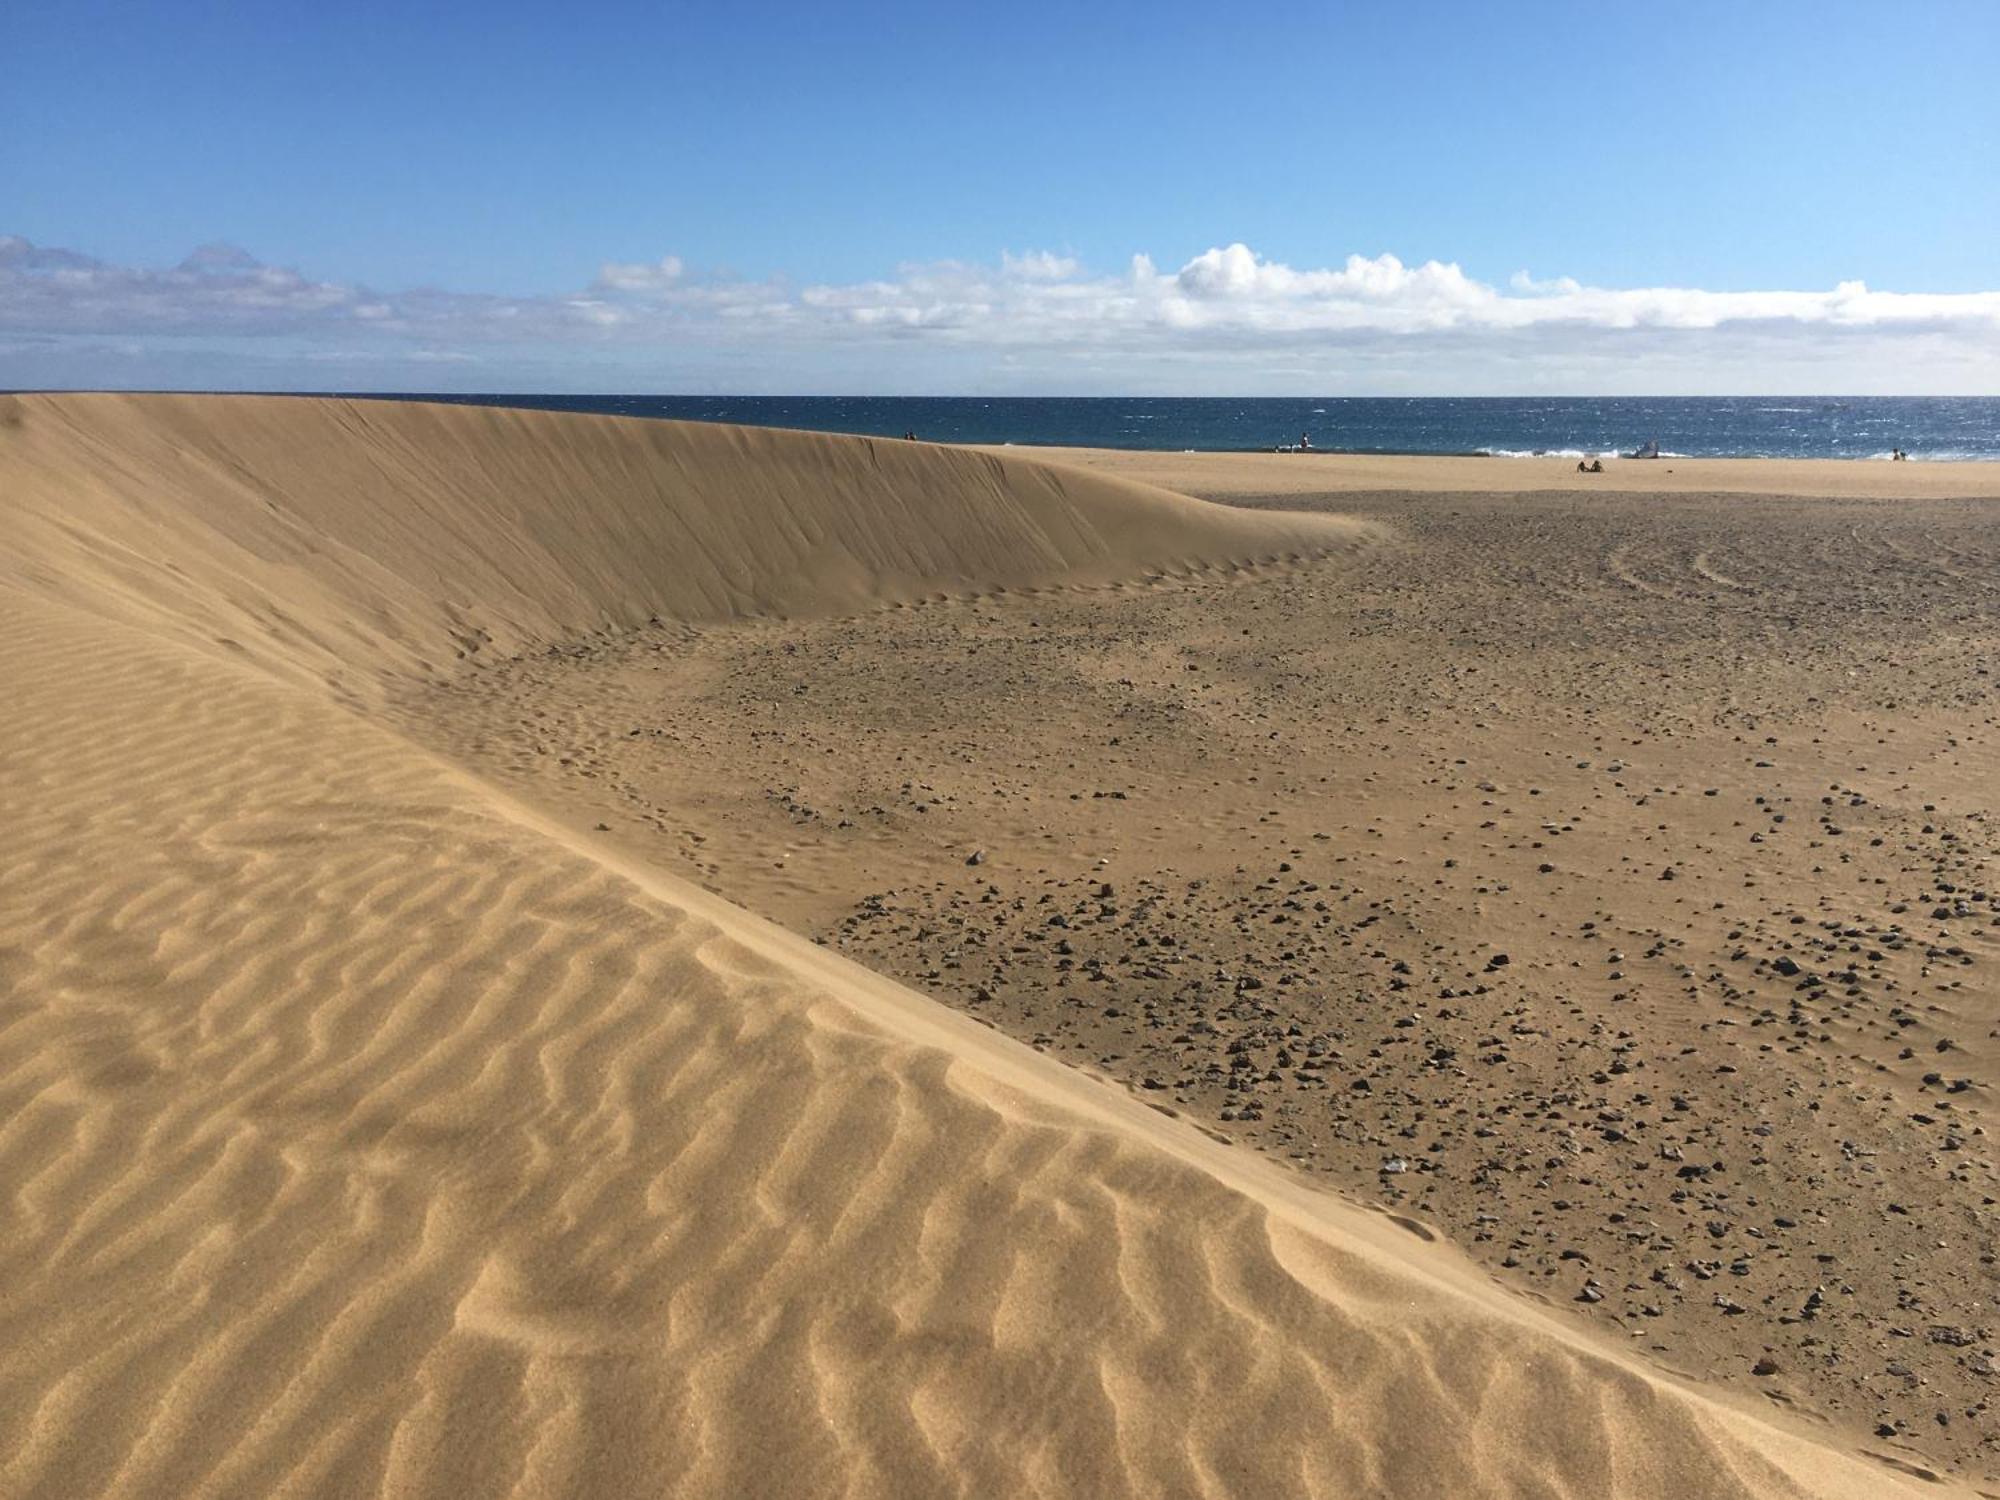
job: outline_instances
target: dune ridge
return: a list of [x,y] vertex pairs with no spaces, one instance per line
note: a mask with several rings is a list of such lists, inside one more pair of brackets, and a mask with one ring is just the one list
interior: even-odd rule
[[329,679],[356,693],[382,672],[439,673],[464,660],[664,618],[698,624],[766,615],[848,613],[956,590],[1086,583],[1308,555],[1361,544],[1380,528],[1321,515],[1247,517],[1150,486],[961,449],[820,434],[437,404],[280,397],[75,395],[0,397],[0,456],[7,488],[5,575],[36,580],[96,612],[241,654],[293,680]]
[[[914,448],[896,456],[919,497],[974,483],[1006,490],[1016,526],[954,553],[949,513],[899,555],[891,532],[834,543],[866,573],[783,571],[817,543],[767,508],[828,465],[859,496],[874,458],[863,444],[631,429],[593,419],[192,398],[22,399],[0,428],[0,818],[10,832],[0,906],[0,1492],[9,1495],[531,1494],[1850,1495],[1940,1492],[1654,1373],[1494,1290],[1451,1252],[1319,1192],[705,893],[596,847],[415,748],[357,706],[380,674],[430,665],[455,630],[499,651],[651,612],[696,620],[762,609],[842,608],[938,587],[1055,585],[1358,543],[1354,527],[1235,514]],[[740,508],[715,534],[790,536],[750,564],[597,528],[608,513],[551,450],[650,494],[646,465],[668,450],[699,492]],[[770,459],[790,477],[732,492]]]

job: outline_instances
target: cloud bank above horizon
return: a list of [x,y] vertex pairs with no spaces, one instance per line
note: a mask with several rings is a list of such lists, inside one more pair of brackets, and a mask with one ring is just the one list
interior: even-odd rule
[[423,288],[391,293],[272,266],[229,244],[207,244],[167,270],[113,264],[81,252],[0,235],[0,385],[223,384],[357,389],[381,381],[411,389],[640,389],[937,391],[1174,392],[1467,393],[1542,390],[1594,393],[1772,389],[1944,394],[2000,391],[2000,291],[1917,293],[1875,290],[1857,278],[1827,289],[1726,291],[1684,287],[1608,288],[1517,272],[1503,287],[1472,278],[1455,262],[1350,254],[1339,267],[1297,269],[1231,242],[1164,272],[1144,253],[1110,273],[1048,251],[1003,252],[997,263],[905,263],[884,279],[834,284],[702,274],[671,254],[647,263],[606,263],[578,290],[528,297]]

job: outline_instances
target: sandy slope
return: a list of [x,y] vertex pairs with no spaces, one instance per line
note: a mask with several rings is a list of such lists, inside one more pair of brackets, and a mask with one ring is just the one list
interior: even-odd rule
[[964,588],[1086,581],[1349,547],[1369,528],[1326,516],[1245,518],[1147,486],[957,449],[776,431],[455,406],[287,398],[83,395],[0,398],[9,517],[0,578],[26,575],[95,612],[206,645],[222,644],[280,675],[359,688],[373,673],[447,670],[455,661],[664,617],[701,622],[786,613],[832,614]]
[[928,451],[502,413],[232,400],[70,399],[19,402],[0,435],[0,818],[7,830],[0,914],[0,1494],[1185,1494],[1886,1495],[1906,1481],[1648,1373],[1497,1292],[1458,1260],[698,891],[585,846],[336,701],[366,701],[382,672],[444,666],[452,638],[513,648],[656,613],[851,607],[879,584],[893,592],[1092,577],[1350,544],[1352,526],[1246,517]]

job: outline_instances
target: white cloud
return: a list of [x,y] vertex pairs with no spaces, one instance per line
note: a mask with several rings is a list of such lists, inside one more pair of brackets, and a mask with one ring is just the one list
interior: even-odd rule
[[652,264],[605,263],[600,270],[596,285],[600,288],[623,291],[658,291],[676,285],[684,274],[684,263],[677,257],[669,255]]
[[[1839,366],[1925,390],[1927,377],[1993,385],[2000,368],[2000,290],[1946,294],[1878,291],[1855,279],[1825,290],[1713,291],[1697,288],[1607,288],[1516,272],[1503,288],[1471,278],[1458,263],[1350,255],[1337,266],[1299,270],[1237,243],[1206,250],[1167,274],[1141,253],[1120,273],[1092,273],[1074,258],[1047,251],[1003,252],[997,266],[953,261],[902,265],[882,280],[804,285],[700,276],[673,255],[648,263],[605,263],[587,288],[534,298],[432,290],[381,292],[266,265],[231,245],[205,245],[167,271],[125,266],[0,236],[0,334],[47,349],[50,340],[210,339],[431,362],[475,348],[519,350],[519,368],[620,358],[657,367],[843,371],[883,389],[925,373],[1006,370],[1011,381],[1146,390],[1172,378],[1188,389],[1241,389],[1269,379],[1308,383],[1369,373],[1393,389],[1466,390],[1468,378],[1495,390],[1582,386],[1619,362],[1647,361],[1638,389],[1732,388],[1726,375],[1758,369],[1823,373],[1810,386],[1825,389]],[[10,355],[9,379],[32,384],[34,354]],[[1849,379],[1845,389],[1882,388]]]
[[1018,280],[1053,281],[1066,280],[1079,274],[1082,269],[1081,263],[1073,257],[1059,256],[1047,251],[1031,252],[1018,256],[1003,250],[1001,259],[1003,273]]

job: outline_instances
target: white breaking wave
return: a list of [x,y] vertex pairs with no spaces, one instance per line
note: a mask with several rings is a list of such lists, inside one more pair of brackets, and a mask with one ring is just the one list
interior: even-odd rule
[[[1627,457],[1626,452],[1612,448],[1590,450],[1579,448],[1532,449],[1481,448],[1474,451],[1481,456],[1509,458],[1520,458],[1613,459]],[[1682,456],[1663,453],[1662,457]]]

